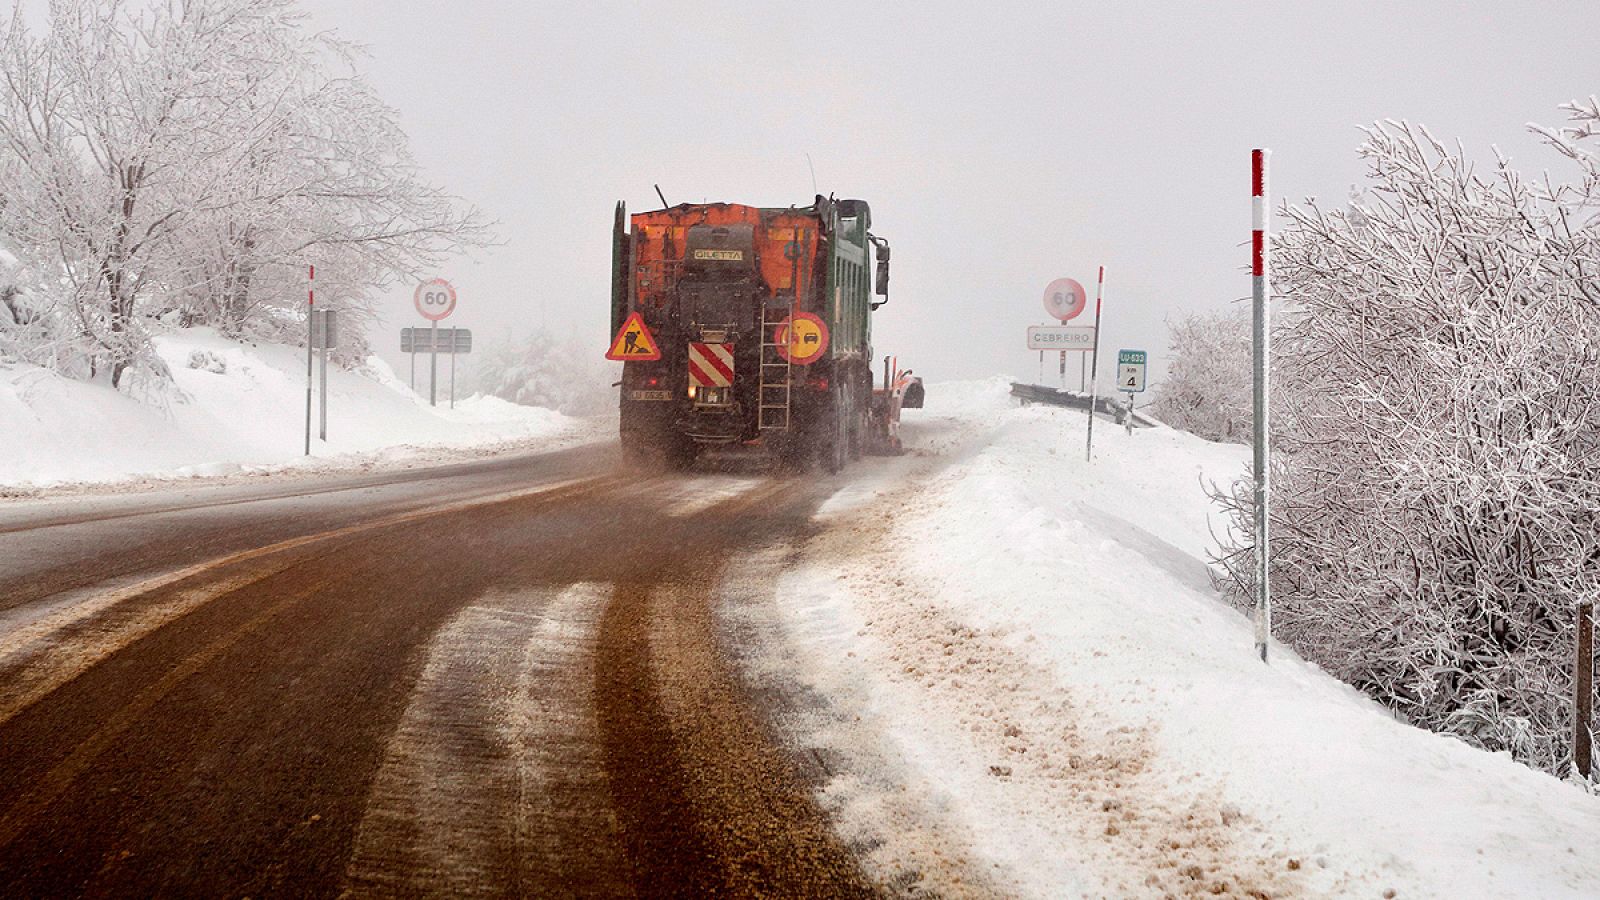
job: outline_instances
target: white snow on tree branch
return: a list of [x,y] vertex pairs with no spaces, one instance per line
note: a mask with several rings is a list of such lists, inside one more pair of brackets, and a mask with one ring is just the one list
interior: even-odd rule
[[1166,377],[1156,390],[1154,413],[1164,423],[1209,440],[1234,443],[1247,442],[1251,437],[1250,310],[1244,306],[1220,312],[1192,314],[1169,324],[1171,361]]
[[[1599,158],[1594,153],[1600,107],[1592,100],[1567,107],[1575,124],[1561,131],[1535,129],[1579,164],[1580,178],[1568,186],[1526,180],[1500,157],[1484,171],[1416,125],[1388,121],[1369,127],[1360,153],[1369,165],[1370,188],[1344,209],[1291,205],[1274,249],[1274,285],[1288,304],[1275,341],[1273,577],[1277,637],[1410,719],[1562,775],[1569,761],[1573,605],[1595,593],[1600,552],[1600,301]],[[1236,599],[1249,597],[1251,513],[1247,483],[1222,493],[1237,526],[1223,557]]]
[[[4,285],[19,294],[0,321],[0,355],[119,385],[129,367],[144,366],[163,375],[149,337],[175,326],[212,325],[228,335],[271,338],[302,334],[307,267],[315,263],[321,296],[340,298],[347,335],[358,336],[372,313],[372,292],[399,277],[417,274],[454,250],[483,244],[487,235],[479,215],[417,176],[394,112],[373,94],[355,70],[356,51],[328,33],[310,33],[292,0],[188,0],[133,6],[93,0],[55,0],[43,34],[28,32],[18,15],[0,23],[0,245],[17,263]],[[356,341],[340,349],[351,361],[365,355]]]

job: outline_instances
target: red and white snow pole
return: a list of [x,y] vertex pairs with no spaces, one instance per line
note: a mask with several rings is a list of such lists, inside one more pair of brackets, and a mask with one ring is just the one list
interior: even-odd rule
[[1252,227],[1253,363],[1253,447],[1255,582],[1255,639],[1257,652],[1263,662],[1267,661],[1271,627],[1271,601],[1269,579],[1269,512],[1270,490],[1268,387],[1270,348],[1268,197],[1268,150],[1255,148],[1252,152]]
[[1097,374],[1098,348],[1101,324],[1101,305],[1103,297],[1104,277],[1104,266],[1100,266],[1098,274],[1095,322],[1090,364],[1088,422],[1086,448],[1086,462],[1092,461],[1092,435],[1097,397],[1096,374]]
[[307,358],[306,408],[304,454],[310,456],[313,393],[314,321],[314,265],[310,265],[308,275]]

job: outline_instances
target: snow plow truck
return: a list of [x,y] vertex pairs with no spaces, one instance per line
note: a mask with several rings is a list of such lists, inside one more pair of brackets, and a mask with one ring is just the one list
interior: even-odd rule
[[620,437],[625,453],[635,461],[685,468],[708,448],[744,448],[787,463],[835,471],[861,453],[896,453],[900,408],[922,406],[921,380],[897,370],[886,358],[882,387],[875,385],[870,313],[888,301],[890,245],[872,232],[871,212],[866,201],[818,197],[808,207],[762,208],[728,203],[684,204],[630,216],[619,201],[614,226],[611,332],[614,336],[606,358],[624,362],[620,396]]

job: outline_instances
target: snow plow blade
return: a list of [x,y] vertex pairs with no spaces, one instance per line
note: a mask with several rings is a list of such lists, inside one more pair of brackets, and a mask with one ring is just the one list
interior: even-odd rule
[[864,451],[872,455],[899,455],[904,452],[898,433],[901,409],[906,408],[922,408],[925,395],[922,379],[912,375],[909,370],[892,374],[886,359],[885,386],[873,391],[868,437]]

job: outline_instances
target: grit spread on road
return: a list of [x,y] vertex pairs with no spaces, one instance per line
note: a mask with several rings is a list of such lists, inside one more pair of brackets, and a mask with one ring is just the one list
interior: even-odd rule
[[20,895],[132,894],[459,895],[869,895],[875,891],[812,801],[810,786],[769,732],[723,654],[714,610],[723,558],[808,536],[811,512],[832,489],[820,480],[765,474],[650,475],[618,470],[610,453],[589,449],[276,494],[221,488],[179,498],[157,495],[17,508],[5,519],[0,685],[0,870]]

